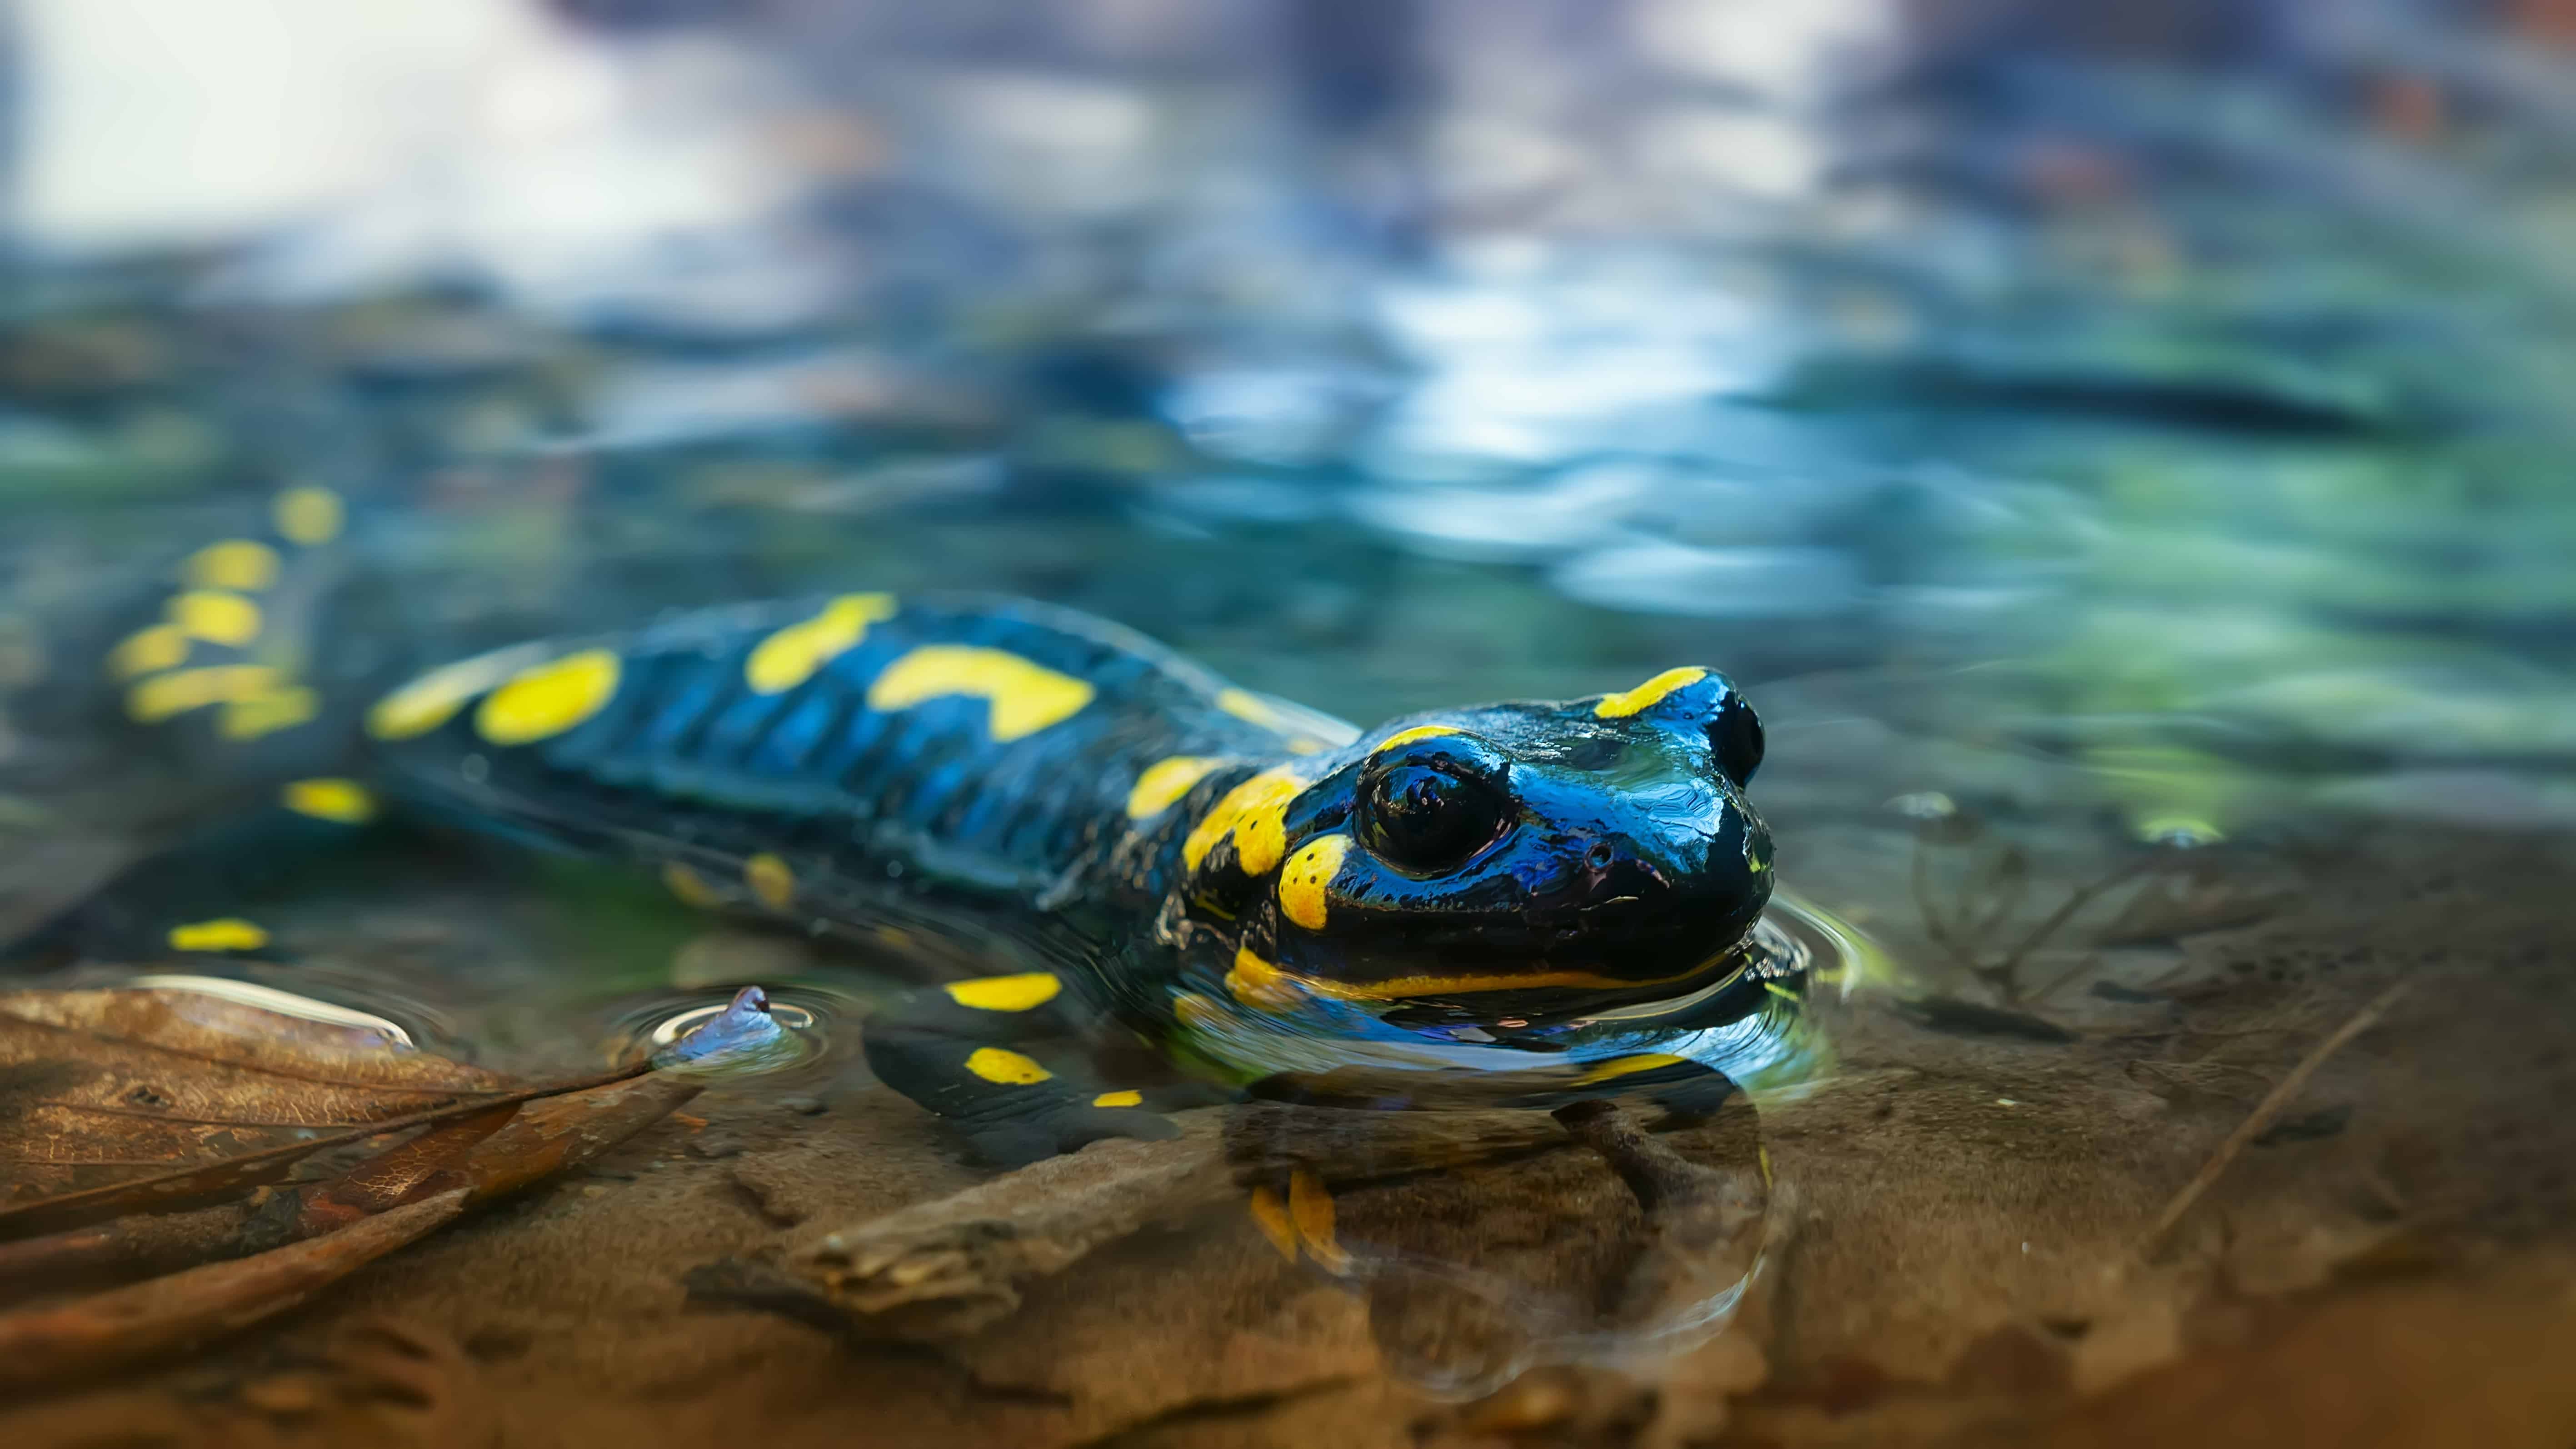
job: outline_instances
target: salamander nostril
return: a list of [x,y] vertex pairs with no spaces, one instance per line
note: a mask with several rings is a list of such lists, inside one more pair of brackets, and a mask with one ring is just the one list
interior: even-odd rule
[[1586,865],[1595,872],[1606,871],[1616,860],[1616,851],[1609,841],[1601,840],[1591,845],[1584,857]]

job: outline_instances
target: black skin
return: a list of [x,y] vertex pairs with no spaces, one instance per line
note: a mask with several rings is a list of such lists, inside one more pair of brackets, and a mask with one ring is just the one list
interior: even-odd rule
[[[1680,670],[1626,696],[1485,706],[1407,717],[1368,732],[1239,690],[1125,630],[1040,604],[969,596],[932,596],[871,606],[865,629],[786,688],[753,688],[755,651],[834,606],[828,597],[700,611],[628,635],[527,646],[434,726],[367,737],[356,703],[329,694],[311,723],[266,734],[242,759],[243,795],[272,799],[278,781],[316,772],[358,777],[394,812],[690,874],[713,904],[814,932],[869,938],[886,922],[1013,950],[1000,974],[1055,978],[1045,1001],[981,1007],[946,986],[866,1023],[866,1055],[885,1083],[961,1126],[988,1157],[1023,1161],[1106,1135],[1166,1136],[1164,1111],[1245,1088],[1315,1095],[1225,1051],[1243,1033],[1440,1039],[1464,1025],[1538,1063],[1570,1061],[1560,1028],[1609,1007],[1687,999],[1692,1026],[1744,1016],[1762,997],[1739,952],[1771,893],[1771,839],[1742,793],[1762,757],[1759,720],[1721,674]],[[166,952],[167,923],[227,910],[217,860],[242,854],[241,816],[216,834],[147,861],[13,947],[15,956]],[[476,703],[514,671],[597,649],[620,662],[607,700],[539,739],[497,741],[483,732]],[[955,691],[876,709],[872,683],[921,649],[976,651],[1081,702],[1033,728],[1004,729],[1006,699]],[[1708,1107],[1725,1095],[1724,1075],[1687,1063],[1618,1077]],[[1099,1026],[1110,1022],[1211,1082],[1104,1062]],[[1302,925],[1281,892],[1307,845],[1344,836],[1338,867],[1305,890]],[[137,727],[138,743],[208,748],[201,710]],[[1148,770],[1179,756],[1206,772],[1175,798],[1130,796]],[[1260,803],[1230,830],[1209,826],[1249,782]],[[788,868],[793,898],[762,890],[759,861]],[[1544,1106],[1588,1093],[1558,1081],[1525,1099]],[[338,833],[268,811],[307,842]]]
[[[1318,929],[1301,926],[1283,912],[1274,870],[1247,874],[1239,852],[1219,846],[1191,872],[1173,855],[1168,903],[1181,919],[1168,933],[1182,955],[1231,961],[1244,948],[1332,996],[1483,1022],[1550,1019],[1689,991],[1725,965],[1770,899],[1772,841],[1742,793],[1761,757],[1759,721],[1722,675],[1705,673],[1631,716],[1600,717],[1597,700],[1492,705],[1399,718],[1316,764],[1318,777],[1287,805],[1282,824],[1287,857],[1321,835],[1349,836]],[[1203,786],[1211,804],[1226,780]]]

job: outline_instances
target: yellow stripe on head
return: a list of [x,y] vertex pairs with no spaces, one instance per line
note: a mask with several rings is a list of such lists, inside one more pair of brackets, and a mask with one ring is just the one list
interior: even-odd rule
[[270,939],[269,933],[254,923],[238,918],[220,918],[175,926],[168,932],[167,941],[172,949],[190,952],[213,952],[255,950],[266,946]]
[[947,983],[942,989],[955,1003],[972,1009],[1001,1012],[1020,1012],[1036,1008],[1056,998],[1061,993],[1061,981],[1051,972],[1028,972]]
[[1140,1091],[1132,1089],[1101,1092],[1092,1099],[1091,1106],[1102,1108],[1135,1107],[1141,1105],[1143,1099]]
[[519,672],[486,698],[476,713],[476,730],[487,742],[500,746],[522,745],[551,737],[577,726],[603,708],[615,695],[622,666],[618,655],[609,649],[587,649]]
[[1125,810],[1131,819],[1142,820],[1161,813],[1185,795],[1205,776],[1228,761],[1221,757],[1175,755],[1159,760],[1140,773],[1127,798]]
[[988,732],[996,743],[1019,739],[1074,716],[1095,697],[1094,685],[1000,649],[954,645],[930,645],[915,649],[893,662],[871,683],[865,700],[871,709],[900,710],[943,696],[959,695],[984,698],[988,703]]
[[1376,745],[1371,753],[1390,749],[1419,740],[1464,733],[1455,726],[1432,724],[1412,727],[1391,735]]
[[257,604],[237,593],[199,589],[179,593],[168,602],[169,620],[189,637],[234,647],[246,645],[258,636],[263,616]]
[[180,570],[181,579],[191,587],[247,591],[263,590],[274,582],[281,566],[277,552],[266,545],[250,540],[223,540],[201,548],[184,560]]
[[273,521],[280,535],[299,545],[314,546],[328,542],[339,535],[344,525],[345,509],[340,496],[326,487],[303,486],[285,490],[277,495],[272,504]]
[[1308,841],[1285,863],[1278,890],[1282,913],[1294,923],[1308,930],[1322,930],[1326,924],[1330,883],[1338,873],[1352,841],[1345,834],[1327,834]]
[[372,793],[353,780],[334,777],[316,777],[289,782],[281,791],[281,801],[288,810],[313,818],[353,825],[366,823],[376,815],[377,805]]
[[1183,856],[1186,866],[1194,872],[1217,842],[1232,833],[1244,873],[1257,877],[1276,865],[1284,849],[1284,814],[1286,807],[1305,786],[1293,769],[1283,766],[1254,775],[1233,787],[1211,807],[1183,841]]
[[862,593],[836,597],[813,617],[781,628],[764,639],[749,655],[745,667],[746,684],[757,694],[776,694],[804,683],[826,663],[853,648],[864,639],[870,625],[893,617],[898,609],[893,595],[885,593]]
[[1660,673],[1631,689],[1606,696],[1596,704],[1594,712],[1598,718],[1619,718],[1632,716],[1652,707],[1672,693],[1705,679],[1709,671],[1698,667],[1678,667]]

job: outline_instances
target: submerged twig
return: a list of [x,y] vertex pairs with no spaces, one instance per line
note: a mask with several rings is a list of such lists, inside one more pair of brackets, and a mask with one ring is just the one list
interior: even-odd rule
[[2147,868],[2146,862],[2134,862],[2117,868],[2097,880],[2072,889],[2059,908],[2030,932],[1994,967],[1972,968],[2006,1003],[2017,1004],[2025,999],[2018,986],[2018,974],[2025,961],[2101,894],[2135,877]]
[[460,1188],[367,1218],[345,1229],[250,1257],[206,1266],[59,1305],[0,1314],[0,1383],[23,1387],[110,1368],[249,1325],[294,1306],[363,1265],[429,1233],[463,1211],[468,1194]]
[[736,1302],[857,1331],[868,1338],[931,1341],[969,1334],[1017,1310],[1025,1286],[1157,1222],[1173,1222],[1242,1198],[1246,1185],[1309,1170],[1331,1187],[1564,1146],[1569,1138],[1555,1118],[1511,1110],[1414,1113],[1257,1104],[1174,1113],[1178,1136],[1163,1141],[1107,1140],[1003,1174],[954,1194],[847,1225],[779,1253],[712,1264],[689,1275],[690,1291],[701,1299]]
[[1930,846],[1919,833],[1912,852],[1909,881],[1910,889],[1927,936],[1959,965],[1973,971],[1975,967],[1974,955],[1955,936],[1932,894],[1930,876]]
[[2134,1256],[2143,1261],[2152,1256],[2172,1229],[2251,1141],[2262,1132],[2328,1058],[2378,1021],[2409,985],[2400,980],[2366,1004],[2314,1048],[2257,1105],[2168,1204],[2151,1229],[2138,1240]]

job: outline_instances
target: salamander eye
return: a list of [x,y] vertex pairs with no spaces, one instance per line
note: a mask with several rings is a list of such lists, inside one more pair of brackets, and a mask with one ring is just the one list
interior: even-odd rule
[[1747,783],[1762,762],[1764,755],[1764,731],[1756,713],[1741,697],[1730,690],[1708,730],[1718,766],[1728,779],[1740,786]]
[[1362,840],[1374,854],[1399,870],[1414,874],[1434,874],[1462,865],[1501,835],[1507,813],[1505,797],[1487,781],[1428,764],[1399,764],[1372,775],[1362,786],[1359,811]]

